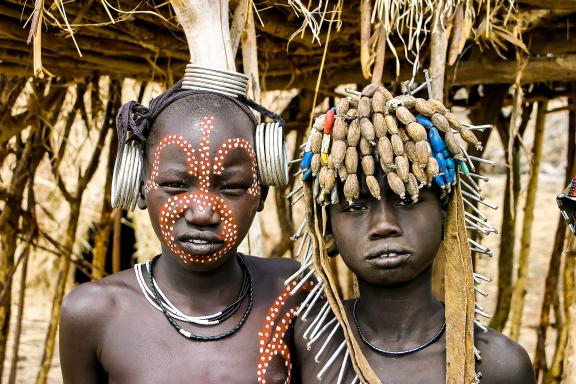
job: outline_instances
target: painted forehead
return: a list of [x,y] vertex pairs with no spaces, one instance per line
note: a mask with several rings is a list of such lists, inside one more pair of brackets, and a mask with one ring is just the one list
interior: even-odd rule
[[166,108],[158,117],[155,122],[148,140],[148,146],[154,148],[166,135],[175,134],[185,138],[189,143],[197,144],[201,141],[202,133],[200,127],[205,117],[212,116],[211,140],[212,144],[220,144],[231,138],[245,138],[253,147],[253,139],[254,125],[252,121],[241,108],[230,101],[214,95],[193,95],[193,96],[181,99]]

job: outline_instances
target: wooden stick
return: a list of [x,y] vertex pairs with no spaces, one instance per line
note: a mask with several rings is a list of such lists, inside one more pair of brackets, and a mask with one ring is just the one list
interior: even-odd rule
[[[541,308],[539,324],[537,328],[537,343],[533,361],[534,370],[537,378],[541,374],[545,374],[548,369],[546,361],[547,361],[545,346],[547,337],[547,331],[550,324],[550,311],[553,304],[557,299],[560,291],[559,282],[560,270],[562,263],[562,250],[564,245],[567,228],[563,219],[558,217],[557,229],[551,253],[544,291],[544,297]],[[567,155],[567,162],[564,185],[569,183],[576,170],[576,166],[574,159],[576,156],[576,131],[574,128],[576,121],[576,111],[570,114],[570,128],[568,132],[569,137]],[[575,97],[572,97],[571,102],[573,106]]]
[[[228,13],[228,0],[169,0],[185,33],[192,63],[218,69],[234,71],[236,70],[232,49],[229,26]],[[207,40],[211,44],[206,44]]]
[[[68,250],[72,249],[76,239],[76,232],[78,225],[82,198],[88,184],[94,175],[97,168],[99,159],[107,134],[109,131],[108,127],[102,127],[96,142],[95,148],[87,164],[83,174],[80,175],[74,193],[70,193],[67,189],[65,185],[61,179],[58,184],[63,194],[68,195],[66,198],[70,206],[70,210],[69,219],[65,235],[64,249]],[[57,268],[59,272],[57,277],[49,324],[44,345],[40,368],[36,380],[36,384],[46,384],[51,365],[52,358],[54,353],[56,336],[61,305],[65,293],[66,283],[71,270],[71,266],[70,255],[64,255],[67,256],[60,259]],[[107,104],[111,109],[111,103]]]
[[372,77],[372,83],[377,84],[382,84],[384,67],[385,62],[385,58],[387,38],[385,29],[381,24],[378,30],[378,40],[377,44],[375,61],[374,66]]
[[532,229],[538,184],[546,119],[546,112],[548,105],[548,101],[543,101],[538,103],[538,111],[536,122],[530,174],[527,187],[522,232],[517,280],[512,294],[511,317],[511,324],[510,337],[515,340],[518,340],[522,323],[522,317],[524,305],[524,300],[528,284],[528,271]]
[[[26,277],[27,279],[28,262],[33,241],[37,236],[37,228],[35,210],[34,188],[28,188],[28,200],[27,205],[30,212],[31,221],[29,227],[29,232],[26,240],[24,244],[24,248],[18,260],[22,260],[22,267],[20,284],[18,294],[18,309],[14,334],[14,339],[12,349],[12,357],[8,382],[10,384],[15,384],[16,382],[19,350],[22,327],[22,323],[25,305]],[[34,176],[31,176],[29,185],[33,185]]]
[[[498,259],[498,290],[496,310],[490,323],[490,327],[500,332],[503,330],[509,316],[510,312],[512,289],[512,285],[514,273],[514,252],[516,245],[515,236],[517,204],[521,188],[520,169],[520,156],[519,147],[520,143],[518,137],[514,142],[514,154],[511,167],[507,167],[506,184],[502,203],[503,209],[502,213],[503,217],[500,232],[500,253]],[[508,143],[510,132],[510,120],[505,119],[500,112],[500,121],[496,126],[501,139],[502,143]],[[522,111],[521,121],[519,130],[519,136],[523,135],[529,121],[532,107],[525,107]],[[503,147],[507,152],[507,145]]]
[[364,78],[369,79],[371,75],[370,70],[370,48],[371,26],[371,19],[372,9],[371,0],[362,0],[360,6],[360,58],[362,73]]
[[434,14],[434,20],[432,28],[430,44],[430,73],[436,80],[432,82],[432,97],[443,102],[444,94],[444,85],[446,66],[447,40],[446,29],[442,22],[442,11],[444,7],[444,0],[442,0],[437,3]]

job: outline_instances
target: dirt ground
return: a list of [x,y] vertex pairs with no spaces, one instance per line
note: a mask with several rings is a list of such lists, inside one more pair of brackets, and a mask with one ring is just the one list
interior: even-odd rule
[[[563,181],[566,134],[565,116],[561,114],[550,115],[545,140],[544,162],[540,173],[530,255],[529,282],[520,342],[532,356],[536,339],[535,328],[538,322],[543,288],[558,215],[555,198],[562,188]],[[51,304],[51,292],[46,285],[31,282],[26,293],[26,304],[18,363],[18,383],[31,383],[35,382],[41,356]],[[497,279],[496,269],[498,253],[499,235],[491,235],[484,242],[494,250],[494,258],[482,258],[478,264],[478,270],[491,278]],[[496,169],[500,173],[489,175],[491,181],[484,189],[488,199],[500,206],[505,177]],[[54,384],[62,383],[58,358],[58,351],[56,350],[48,383]],[[485,288],[490,294],[487,299],[481,298],[480,302],[488,311],[495,307],[495,294],[496,287],[494,283]],[[496,138],[492,138],[487,150],[489,157],[503,163],[502,155]],[[265,251],[271,248],[276,234],[272,225],[263,225],[263,234],[265,241]],[[493,225],[500,228],[501,211],[483,210]],[[4,371],[5,380],[10,370],[11,349],[14,332],[11,328],[6,365]],[[262,222],[273,213],[272,199],[268,199],[269,203]],[[525,191],[523,190],[519,204],[520,212],[519,223],[521,223]],[[532,134],[530,129],[527,133],[526,144],[529,150]],[[523,186],[527,179],[527,173],[523,172]],[[517,235],[519,243],[520,224]],[[527,165],[522,168],[527,170]]]

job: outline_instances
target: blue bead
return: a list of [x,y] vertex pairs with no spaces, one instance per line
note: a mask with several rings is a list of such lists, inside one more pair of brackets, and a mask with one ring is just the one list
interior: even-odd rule
[[431,127],[428,132],[428,136],[430,144],[431,145],[434,152],[441,152],[446,148],[444,142],[441,137],[438,131],[435,127]]
[[305,181],[312,175],[312,171],[310,169],[306,171],[302,176],[302,180]]
[[453,158],[452,157],[448,157],[444,156],[446,161],[446,165],[448,169],[455,169],[456,165]]
[[442,173],[446,173],[447,170],[446,161],[444,157],[441,153],[437,153],[436,152],[435,157],[438,163],[440,172]]
[[453,168],[449,168],[448,171],[448,175],[449,175],[448,179],[451,184],[455,182],[455,169]]
[[334,107],[336,106],[332,107],[332,109],[335,115],[336,113],[336,107]]
[[438,186],[443,187],[445,184],[444,180],[442,176],[434,176],[434,180]]
[[426,128],[429,129],[433,127],[433,124],[429,118],[425,116],[421,115],[417,115],[416,117],[416,121]]
[[310,168],[311,163],[313,155],[313,152],[309,151],[304,153],[302,161],[300,163],[300,169],[306,169]]

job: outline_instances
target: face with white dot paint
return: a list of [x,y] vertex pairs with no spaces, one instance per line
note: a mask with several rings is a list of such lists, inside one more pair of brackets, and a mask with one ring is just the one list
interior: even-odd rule
[[147,143],[143,194],[154,229],[162,244],[163,255],[175,255],[186,267],[208,269],[216,267],[233,255],[238,245],[247,233],[261,202],[259,181],[253,141],[253,122],[235,105],[226,99],[213,95],[195,95],[178,100],[166,108],[156,119]]

